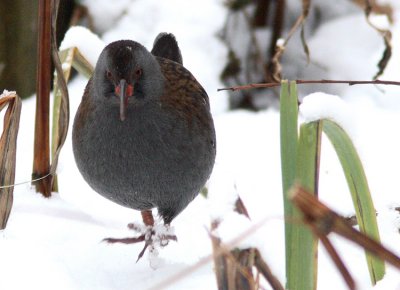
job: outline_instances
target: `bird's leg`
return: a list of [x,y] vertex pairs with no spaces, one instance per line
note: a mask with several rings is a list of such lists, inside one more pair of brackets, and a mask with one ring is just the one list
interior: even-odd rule
[[153,227],[154,225],[154,218],[151,210],[144,210],[142,211],[141,212],[142,218],[145,225],[148,226]]
[[164,226],[166,230],[166,233],[162,233],[158,235],[158,241],[161,247],[163,247],[167,246],[170,240],[176,241],[177,243],[177,238],[175,234],[171,233],[169,232],[171,232],[170,228],[170,224],[164,222]]
[[143,235],[144,237],[145,243],[144,247],[140,253],[139,254],[136,262],[140,260],[144,254],[149,245],[150,247],[151,245],[151,251],[153,247],[153,241],[154,229],[153,231],[154,223],[154,218],[151,210],[142,210],[141,213],[143,221],[147,229]]
[[156,248],[157,245],[164,247],[168,244],[170,240],[177,241],[177,237],[172,233],[169,223],[164,223],[164,225],[160,227],[155,225],[154,218],[151,210],[142,210],[141,213],[142,217],[145,227],[132,223],[128,224],[128,228],[133,230],[141,234],[140,236],[131,238],[107,238],[102,241],[110,243],[117,243],[130,244],[142,242],[146,242],[141,252],[139,253],[137,261],[138,261],[142,258],[148,247],[150,252],[153,252]]
[[[142,226],[132,223],[128,224],[128,228],[133,230],[141,234],[140,236],[131,238],[132,237],[126,238],[107,238],[103,239],[104,242],[111,243],[116,243],[131,244],[146,241],[146,245],[147,244],[147,240],[151,237],[151,232],[149,235],[149,228],[151,229],[154,225],[154,218],[153,218],[151,210],[146,210],[141,212],[143,221],[145,223],[146,227],[147,228],[143,228]],[[147,248],[148,245],[144,247]]]
[[156,228],[153,215],[151,210],[145,210],[141,212],[143,221],[147,229],[145,233],[145,245],[141,252],[139,253],[138,260],[143,256],[145,252],[148,247],[150,252],[154,252],[157,244],[161,247],[165,247],[169,242],[171,240],[177,241],[177,237],[175,235],[168,233],[170,232],[170,228],[169,224],[164,224],[164,228],[160,231],[158,227]]

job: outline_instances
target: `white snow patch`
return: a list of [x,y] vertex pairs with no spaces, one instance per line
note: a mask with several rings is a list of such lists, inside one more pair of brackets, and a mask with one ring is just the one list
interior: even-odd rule
[[[391,25],[387,16],[385,15],[374,15],[374,14],[369,17],[370,22],[376,27],[376,28],[384,30],[390,29]],[[377,31],[376,33],[378,33]]]
[[311,122],[323,119],[328,119],[333,121],[340,125],[346,132],[354,132],[354,126],[352,120],[353,118],[352,111],[348,104],[344,101],[338,96],[319,92],[316,93],[313,93],[305,97],[304,98],[299,108],[299,112],[305,123]]
[[265,231],[261,230],[266,229],[261,226],[251,221],[250,219],[243,215],[235,212],[231,212],[224,215],[224,219],[219,225],[217,231],[220,238],[223,243],[227,245],[231,243],[233,247],[244,249],[254,247],[262,249],[266,246],[261,244],[263,239],[261,237],[265,235]]
[[0,98],[5,97],[12,96],[10,95],[15,95],[16,93],[16,91],[9,91],[5,89],[4,88],[2,95],[1,93]]
[[283,47],[285,42],[285,39],[281,38],[278,38],[276,44],[278,47]]
[[62,63],[62,70],[65,71],[69,69],[70,67],[71,66],[67,63]]
[[234,208],[235,203],[239,196],[238,196],[233,177],[229,175],[229,170],[222,168],[221,164],[216,163],[212,175],[208,183],[208,192],[207,196],[208,208],[210,215],[212,221],[218,221],[222,219],[226,214],[232,212]]
[[105,45],[105,44],[97,35],[93,33],[88,29],[84,27],[80,26],[72,26],[67,32],[60,46],[59,51],[74,47],[77,47],[81,53],[89,62],[93,67],[95,66],[98,58]]
[[102,33],[115,25],[126,12],[129,6],[133,6],[136,4],[131,4],[132,0],[115,0],[111,1],[107,0],[83,0],[82,4],[88,7],[89,13],[92,17],[95,27],[98,32]]
[[150,267],[155,270],[165,264],[165,261],[159,255],[159,250],[163,248],[168,245],[171,241],[167,236],[175,236],[175,232],[173,227],[162,224],[156,224],[152,227],[146,227],[145,234],[147,240],[151,239],[152,241],[147,250],[147,255]]
[[400,289],[400,274],[399,270],[390,265],[386,265],[386,273],[383,280],[376,282],[378,283],[374,286],[369,286],[364,288],[364,289],[369,290],[369,289],[378,290],[388,290],[392,289],[396,290]]

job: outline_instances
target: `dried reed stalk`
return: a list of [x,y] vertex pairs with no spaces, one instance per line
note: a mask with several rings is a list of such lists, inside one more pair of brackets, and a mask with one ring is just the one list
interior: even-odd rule
[[[44,176],[49,173],[50,163],[49,123],[49,100],[51,85],[51,0],[39,0],[39,17],[38,21],[39,25],[38,36],[38,54],[37,77],[37,87],[35,126],[34,155],[34,159],[32,177],[34,179]],[[37,191],[46,197],[50,197],[51,193],[51,176],[33,182]]]
[[[18,134],[21,106],[21,101],[18,95],[14,92],[1,95],[0,100],[0,111],[8,104],[8,107],[4,117],[4,126],[0,141],[0,184],[5,185],[13,184],[15,177],[17,136]],[[0,188],[0,229],[5,229],[11,211],[13,200],[13,186],[5,187]]]
[[[284,290],[284,288],[277,278],[273,274],[266,262],[263,259],[258,249],[254,248],[245,248],[247,249],[235,248],[230,251],[228,246],[223,244],[218,236],[211,234],[210,236],[213,249],[213,257],[218,289],[223,290],[227,289],[232,290],[252,290],[259,289],[259,281],[258,277],[260,273],[268,282],[274,290]],[[247,210],[243,202],[239,197],[235,204],[235,211],[249,218]],[[217,230],[219,223],[218,221],[213,221],[211,227],[211,231],[213,232]],[[257,270],[259,274],[253,275],[253,269]]]
[[353,280],[332,245],[327,237],[329,233],[333,232],[355,243],[376,256],[385,261],[400,269],[400,258],[377,242],[371,238],[351,227],[346,219],[330,209],[311,194],[299,186],[295,186],[292,190],[292,201],[303,214],[303,219],[306,225],[310,227],[316,235],[320,238],[341,274],[348,285],[349,289],[355,289],[355,285]]

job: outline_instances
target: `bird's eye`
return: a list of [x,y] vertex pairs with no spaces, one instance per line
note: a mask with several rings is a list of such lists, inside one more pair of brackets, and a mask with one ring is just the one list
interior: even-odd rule
[[141,76],[142,74],[142,70],[143,69],[139,68],[135,70],[135,74],[137,78]]
[[112,73],[109,71],[107,71],[106,74],[107,78],[110,79],[112,78]]

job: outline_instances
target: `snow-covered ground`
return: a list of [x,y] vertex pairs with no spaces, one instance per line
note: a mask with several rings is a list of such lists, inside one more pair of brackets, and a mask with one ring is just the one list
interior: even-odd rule
[[[228,243],[262,220],[262,226],[243,237],[238,246],[257,246],[283,285],[285,281],[284,224],[281,185],[279,139],[279,113],[275,108],[256,113],[245,111],[227,112],[227,94],[215,91],[223,85],[217,80],[224,63],[226,51],[215,35],[222,26],[226,13],[219,0],[190,1],[180,0],[163,1],[149,0],[87,1],[98,30],[103,33],[100,39],[105,43],[124,38],[136,39],[150,49],[155,36],[161,31],[174,32],[182,51],[184,64],[204,86],[210,97],[216,127],[218,154],[214,172],[209,183],[209,200],[199,196],[172,222],[179,240],[160,250],[157,270],[151,267],[146,256],[136,264],[136,259],[142,245],[109,245],[101,242],[104,237],[122,237],[135,235],[125,226],[129,223],[141,220],[139,213],[112,203],[93,192],[80,176],[73,158],[70,135],[63,150],[58,171],[60,192],[49,199],[42,198],[27,184],[15,187],[13,209],[6,230],[0,232],[0,289],[149,289],[156,285],[161,285],[159,289],[217,289],[211,259],[197,267],[192,267],[212,254],[209,236],[210,223],[213,218],[222,219],[218,232],[224,242]],[[344,103],[327,112],[341,115],[354,140],[363,162],[377,212],[382,243],[400,256],[400,215],[394,208],[400,206],[400,194],[397,181],[398,177],[400,139],[398,127],[400,123],[400,87],[355,86],[344,87],[339,91]],[[369,79],[376,71],[376,64],[384,48],[382,40],[374,38],[374,31],[366,28],[362,12],[325,23],[309,41],[312,61],[324,69],[328,77],[356,79]],[[320,199],[345,216],[354,214],[350,195],[338,160],[328,140],[324,138],[322,146]],[[332,240],[361,289],[387,290],[400,288],[400,272],[388,266],[385,278],[375,287],[371,287],[363,250],[333,235]],[[23,102],[18,147],[16,182],[29,180],[31,172],[35,99],[31,98]],[[346,289],[345,284],[322,247],[319,256],[318,289]],[[391,28],[393,33],[393,56],[382,79],[400,80],[400,14],[394,14],[397,20]],[[82,75],[69,84],[72,118],[75,113],[87,81]],[[251,217],[251,222],[232,211],[232,203],[238,193],[242,197]],[[101,40],[89,43],[85,37],[81,44],[87,47],[92,59],[101,48]],[[174,280],[172,284],[163,282],[190,268],[194,268],[192,272]],[[329,104],[314,101],[313,105],[325,110]],[[270,289],[268,284],[264,283],[265,289]]]

